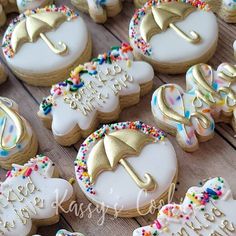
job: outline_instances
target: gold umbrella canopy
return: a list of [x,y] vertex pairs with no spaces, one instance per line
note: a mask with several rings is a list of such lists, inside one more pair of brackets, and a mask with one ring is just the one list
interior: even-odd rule
[[[21,141],[24,136],[25,131],[24,129],[23,122],[19,114],[11,108],[12,104],[11,100],[10,100],[6,98],[0,97],[0,109],[3,114],[4,114],[0,124],[0,149],[5,150],[10,150],[15,147]],[[6,129],[6,125],[7,119],[11,119],[14,124],[16,128],[17,135],[14,143],[12,146],[8,146],[4,141],[4,134]]]
[[52,30],[56,28],[61,24],[67,20],[67,18],[63,13],[59,12],[47,12],[43,13],[38,13],[27,16],[26,17],[26,18],[17,24],[12,33],[11,42],[12,48],[15,53],[18,50],[20,46],[26,42],[34,42],[39,38],[37,37],[41,37],[52,51],[57,54],[62,54],[66,52],[67,51],[67,47],[65,43],[61,42],[59,42],[57,46],[49,40],[44,33]]
[[183,3],[179,2],[170,2],[166,3],[162,3],[152,8],[151,12],[150,12],[146,14],[141,22],[140,28],[140,32],[143,39],[147,42],[151,39],[151,37],[162,32],[167,30],[168,27],[171,27],[176,33],[189,42],[195,44],[199,42],[201,38],[200,37],[195,31],[191,31],[189,36],[188,35],[176,26],[174,23],[175,22],[184,20],[187,16],[196,10],[196,7],[195,7],[190,4]]
[[144,145],[150,142],[153,142],[153,138],[150,137],[139,131],[129,129],[122,130],[116,131],[105,136],[105,138],[98,141],[98,142],[93,148],[90,154],[87,161],[87,165],[88,173],[90,177],[91,183],[94,183],[97,177],[102,171],[107,170],[111,170],[115,169],[118,164],[121,164],[139,187],[145,190],[150,191],[154,190],[157,184],[151,175],[146,173],[144,176],[145,181],[141,180],[140,178],[130,165],[124,158],[128,156],[134,155],[138,155],[141,151]]

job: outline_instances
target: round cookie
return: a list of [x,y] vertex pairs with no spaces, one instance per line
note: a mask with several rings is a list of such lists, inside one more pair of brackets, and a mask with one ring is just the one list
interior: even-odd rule
[[209,10],[209,6],[207,4],[200,1],[180,1],[172,0],[167,2],[163,0],[159,1],[155,0],[153,1],[149,1],[141,8],[136,11],[130,23],[129,33],[131,45],[134,49],[135,56],[139,59],[145,60],[152,64],[155,70],[163,73],[176,74],[186,72],[190,66],[198,63],[208,61],[212,56],[216,49],[218,38],[218,25],[215,15]]
[[25,163],[29,158],[33,157],[37,153],[38,145],[37,139],[30,125],[18,112],[18,108],[17,104],[13,101],[9,99],[4,97],[0,97],[0,167],[7,169],[11,168],[12,163],[19,164]]
[[20,13],[22,13],[27,10],[31,10],[33,9],[45,7],[46,5],[50,5],[53,4],[53,0],[16,0],[17,6]]
[[90,59],[92,46],[90,37],[85,23],[81,17],[66,6],[58,7],[52,5],[47,7],[25,12],[26,13],[20,15],[10,24],[5,33],[3,40],[3,52],[7,62],[15,74],[22,80],[34,86],[48,86],[64,79],[69,73],[73,67]]
[[177,181],[177,163],[176,154],[172,145],[165,135],[162,131],[138,121],[134,122],[125,122],[106,125],[89,136],[81,146],[77,157],[75,161],[75,169],[77,180],[82,190],[88,199],[97,206],[103,207],[107,213],[124,217],[132,217],[149,213],[149,207],[155,202],[157,205],[160,200],[166,200],[170,186]]
[[0,197],[1,205],[1,218],[0,231],[1,235],[10,236],[18,235],[25,236],[33,235],[36,231],[37,227],[54,224],[58,222],[60,217],[60,213],[68,210],[70,205],[73,204],[75,198],[73,192],[73,188],[71,184],[65,180],[58,177],[58,172],[53,162],[47,157],[43,155],[38,155],[23,165],[13,165],[11,171],[8,171],[6,179],[1,183],[0,187],[1,193]]
[[0,63],[0,84],[4,83],[7,79],[7,74],[3,65]]
[[151,225],[142,227],[133,231],[133,236],[165,236],[169,235],[188,236],[199,235],[220,236],[227,235],[236,236],[236,202],[233,198],[233,195],[229,185],[222,177],[215,177],[217,178],[209,179],[203,186],[197,187],[191,187],[187,192],[182,203],[179,204],[175,203],[170,203],[164,206],[159,212],[156,220]]
[[122,9],[122,1],[120,0],[75,0],[71,0],[72,4],[82,11],[89,12],[90,15],[93,20],[97,23],[105,23],[108,17],[113,17],[120,13],[120,12]]

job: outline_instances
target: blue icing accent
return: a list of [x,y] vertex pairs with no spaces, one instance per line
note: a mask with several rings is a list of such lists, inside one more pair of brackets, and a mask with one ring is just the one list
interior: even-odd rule
[[218,88],[218,84],[214,82],[213,82],[212,86],[214,90],[217,90]]
[[182,124],[178,123],[177,125],[177,129],[178,131],[182,131],[183,129]]
[[181,96],[178,96],[176,99],[178,102],[181,98]]
[[7,157],[9,155],[9,151],[5,150],[0,150],[0,156]]
[[188,118],[190,117],[190,112],[188,111],[185,112],[185,117]]
[[213,123],[211,123],[211,130],[214,130],[215,128],[215,124]]
[[1,118],[0,121],[0,125],[1,127],[4,123],[4,118]]
[[20,144],[18,144],[15,146],[19,149],[23,148],[22,147],[22,145]]
[[12,133],[14,129],[14,125],[10,125],[9,129],[9,133]]
[[157,96],[155,96],[153,100],[153,104],[156,105],[157,105]]

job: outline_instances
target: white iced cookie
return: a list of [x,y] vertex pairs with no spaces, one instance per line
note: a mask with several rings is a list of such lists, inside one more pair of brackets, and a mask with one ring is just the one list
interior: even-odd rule
[[216,49],[218,38],[218,25],[215,15],[209,9],[208,5],[200,1],[187,1],[185,0],[180,2],[175,0],[168,1],[160,0],[149,0],[143,7],[136,11],[130,23],[129,33],[131,45],[134,49],[135,56],[151,63],[155,70],[165,73],[175,74],[185,72],[192,65],[202,62],[208,61],[212,56]]
[[0,84],[4,83],[7,79],[7,74],[5,70],[5,69],[1,63],[0,64]]
[[71,0],[72,4],[76,6],[79,10],[89,12],[90,15],[93,20],[98,23],[104,23],[107,19],[109,17],[113,17],[120,13],[120,12],[122,9],[122,1],[120,0]]
[[87,28],[83,19],[66,6],[58,7],[52,5],[47,7],[25,12],[25,13],[18,16],[8,27],[3,38],[3,52],[7,62],[13,71],[19,78],[28,83],[37,86],[48,86],[64,79],[69,73],[74,66],[89,60],[91,55],[91,42]]
[[38,8],[45,7],[43,6],[49,5],[53,3],[53,0],[16,0],[18,9],[20,13],[22,13],[26,11],[27,10],[32,10]]
[[1,193],[0,197],[1,207],[1,218],[0,231],[1,235],[12,236],[19,235],[23,236],[32,235],[35,231],[37,226],[48,224],[53,224],[59,221],[59,212],[63,209],[67,210],[69,204],[73,198],[73,189],[70,183],[62,179],[57,178],[53,178],[55,173],[55,168],[53,163],[47,156],[39,155],[22,166],[20,165],[13,165],[12,170],[8,172],[7,177],[4,182],[2,182],[0,187]]
[[160,201],[166,201],[170,186],[174,185],[177,179],[177,162],[175,150],[172,145],[161,130],[149,126],[139,121],[135,122],[125,122],[106,125],[89,136],[82,144],[75,162],[75,169],[77,180],[82,190],[88,199],[94,204],[102,207],[107,213],[124,217],[131,217],[148,214],[155,201],[156,207]]
[[191,187],[187,192],[182,204],[174,204],[176,203],[165,205],[158,214],[157,218],[152,225],[147,226],[137,229],[133,232],[133,236],[156,236],[179,235],[188,236],[199,235],[222,236],[236,236],[236,202],[233,198],[231,190],[227,182],[222,177],[219,177],[208,180],[202,187]]
[[37,139],[30,125],[18,112],[18,106],[15,102],[10,99],[4,97],[0,97],[0,167],[6,169],[10,169],[13,163],[18,164],[22,164],[27,161],[37,153],[38,145]]
[[85,236],[83,234],[76,232],[70,233],[72,232],[67,231],[67,230],[62,229],[60,230],[56,233],[56,236]]
[[82,137],[86,137],[97,128],[99,122],[109,122],[117,119],[121,109],[138,103],[141,96],[149,92],[152,87],[154,72],[152,68],[148,63],[139,61],[133,61],[132,48],[128,45],[123,44],[121,47],[114,47],[106,53],[100,55],[92,61],[79,66],[71,73],[71,77],[64,81],[51,87],[51,95],[42,101],[38,114],[43,121],[46,127],[52,128],[55,138],[61,145],[70,145],[77,142]]
[[186,77],[187,91],[195,91],[196,97],[196,105],[201,109],[205,106],[209,106],[211,110],[210,112],[216,123],[217,122],[222,122],[231,123],[236,132],[236,66],[232,65],[228,63],[223,63],[217,68],[216,72],[211,66],[204,64],[199,64],[194,66],[188,70]]
[[214,121],[210,113],[210,107],[206,104],[200,104],[203,106],[199,106],[199,101],[197,100],[197,96],[194,89],[189,91],[185,91],[179,86],[175,84],[167,84],[160,87],[153,93],[151,105],[153,115],[159,127],[168,132],[176,136],[177,141],[184,150],[188,152],[192,152],[197,150],[199,146],[199,142],[208,140],[213,137],[215,125]]

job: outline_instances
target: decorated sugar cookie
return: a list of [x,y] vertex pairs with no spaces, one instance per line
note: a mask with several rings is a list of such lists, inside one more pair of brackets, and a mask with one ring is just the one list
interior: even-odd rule
[[213,137],[215,124],[213,119],[210,113],[210,107],[206,104],[200,104],[203,106],[198,106],[197,96],[195,90],[185,91],[179,86],[175,84],[168,84],[162,86],[155,91],[152,97],[152,103],[151,101],[153,115],[159,127],[172,134],[175,135],[177,140],[179,144],[185,151],[192,152],[198,149],[199,145],[199,142],[208,140]]
[[215,72],[212,67],[208,65],[204,64],[200,64],[196,65],[189,69],[187,73],[186,80],[188,91],[195,90],[197,95],[196,100],[196,106],[203,107],[206,103],[211,109],[211,113],[216,123],[221,121],[231,123],[236,132],[236,66],[232,65],[228,63],[222,63]]
[[66,210],[73,199],[73,189],[70,183],[63,179],[55,178],[56,172],[55,166],[49,158],[40,154],[22,166],[14,164],[12,170],[8,172],[7,177],[4,182],[2,182],[0,187],[1,191],[0,199],[1,201],[1,218],[0,231],[1,235],[12,236],[18,235],[25,236],[34,234],[37,226],[48,224],[48,225],[53,224],[59,221],[59,213],[62,209]]
[[139,61],[133,61],[132,48],[128,45],[124,44],[120,47],[114,47],[106,53],[100,55],[89,63],[78,66],[71,74],[70,78],[51,87],[51,95],[42,101],[38,114],[46,126],[52,129],[55,138],[61,145],[70,145],[77,142],[82,137],[86,137],[97,128],[99,122],[108,122],[118,119],[121,109],[133,105],[139,102],[141,96],[145,94],[151,90],[153,81],[154,73],[152,68],[148,63]]
[[122,8],[122,1],[120,0],[71,0],[72,4],[76,6],[79,10],[87,12],[89,12],[90,15],[93,20],[98,23],[104,23],[107,19],[107,17],[111,17],[115,16],[120,13],[120,12]]
[[7,79],[7,74],[2,64],[0,62],[0,84],[4,83]]
[[135,56],[140,59],[150,62],[156,70],[165,73],[175,74],[179,73],[186,72],[189,67],[200,62],[206,62],[211,58],[215,51],[218,39],[218,25],[215,15],[210,10],[208,5],[204,2],[191,0],[187,1],[183,0],[183,1],[172,0],[168,1],[162,0],[149,0],[143,7],[136,11],[130,23],[129,35],[131,44],[134,49]]
[[204,0],[211,6],[213,11],[217,14],[225,21],[229,23],[235,23],[236,21],[236,1],[234,0]]
[[51,0],[5,0],[0,2],[0,26],[3,26],[6,22],[6,18],[8,13],[16,12],[20,12],[21,13],[27,10],[30,10],[46,6],[51,4],[54,2]]
[[3,52],[8,64],[17,76],[24,81],[35,86],[47,86],[62,80],[67,76],[73,67],[90,59],[91,53],[91,40],[85,23],[81,17],[66,6],[58,7],[52,5],[47,7],[25,12],[26,13],[20,15],[10,24],[5,33],[3,40]]
[[209,180],[201,187],[191,187],[187,192],[182,204],[176,204],[174,203],[163,206],[153,224],[137,229],[133,232],[133,236],[157,236],[178,235],[189,236],[198,235],[221,236],[236,236],[236,202],[233,198],[231,190],[227,182],[222,177],[218,177]]
[[56,236],[85,236],[83,234],[76,232],[72,233],[66,230],[63,229],[59,230],[56,234]]
[[30,125],[18,112],[18,107],[16,103],[10,99],[4,97],[0,97],[0,167],[7,169],[11,168],[12,163],[20,164],[24,163],[32,157],[37,153],[38,144],[37,139]]
[[125,122],[106,125],[89,136],[82,144],[75,162],[75,170],[78,182],[82,190],[88,199],[93,203],[106,209],[107,213],[117,215],[123,217],[133,217],[141,214],[143,215],[148,214],[150,205],[162,201],[166,200],[170,187],[176,182],[177,176],[177,165],[176,154],[172,145],[161,130],[149,126],[139,121],[134,122]]

